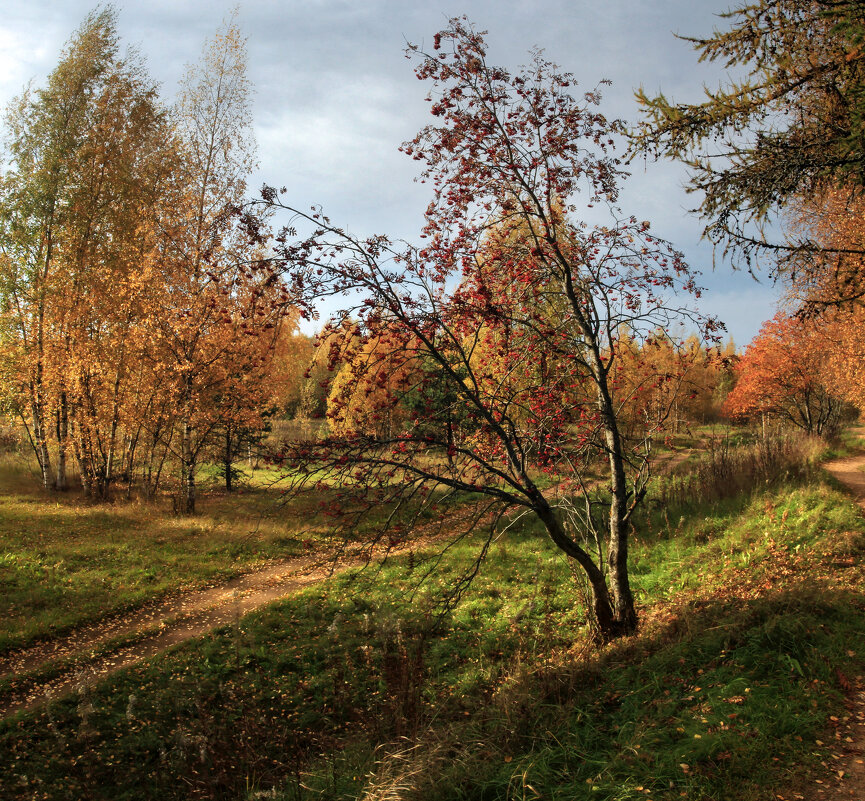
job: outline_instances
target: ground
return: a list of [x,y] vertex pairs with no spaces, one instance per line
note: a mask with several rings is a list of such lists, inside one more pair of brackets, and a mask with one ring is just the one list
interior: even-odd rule
[[[832,720],[839,752],[838,759],[827,765],[828,771],[823,777],[816,780],[816,786],[784,795],[777,793],[777,799],[806,799],[810,801],[833,798],[850,798],[862,801],[865,797],[865,676],[860,675],[853,678],[839,677],[839,681],[847,691],[846,705],[850,715],[843,720]],[[823,467],[848,489],[865,513],[865,455],[829,461]]]
[[[220,627],[234,623],[243,615],[327,577],[331,571],[312,559],[296,557],[250,573],[210,589],[186,592],[134,611],[85,626],[70,633],[0,657],[0,679],[13,682],[11,691],[0,697],[0,716],[7,716],[19,710],[33,707],[48,698],[62,694],[83,683],[92,683],[103,676],[134,664],[179,643]],[[40,677],[51,664],[61,664],[60,671],[46,680]],[[15,676],[35,676],[15,682]]]
[[[79,629],[69,635],[53,638],[0,659],[0,709],[4,717],[18,708],[39,704],[48,696],[56,696],[113,671],[145,659],[177,643],[212,629],[235,623],[245,613],[323,579],[328,572],[307,557],[277,562],[211,589],[187,592],[137,611]],[[776,790],[773,797],[779,801],[812,801],[829,798],[865,799],[865,678],[845,667],[846,674],[834,668],[838,685],[845,691],[847,712],[829,719],[830,733],[814,744],[825,753],[825,772],[800,784]],[[827,468],[865,505],[865,457],[828,463]],[[793,555],[779,539],[778,564],[785,569]],[[744,587],[743,598],[760,591],[755,579],[753,587]],[[770,513],[781,528],[787,513]],[[704,536],[712,538],[714,529],[707,517]],[[749,564],[742,562],[741,577],[751,577]],[[731,560],[745,559],[747,554],[729,552]],[[663,614],[662,603],[655,614]]]

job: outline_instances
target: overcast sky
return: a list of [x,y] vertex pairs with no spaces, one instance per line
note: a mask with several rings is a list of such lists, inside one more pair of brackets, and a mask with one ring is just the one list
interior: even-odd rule
[[[614,81],[604,92],[603,113],[633,121],[638,115],[632,91],[640,85],[678,100],[699,100],[702,84],[715,85],[725,77],[717,66],[697,64],[693,49],[672,34],[704,35],[723,22],[715,16],[728,8],[725,0],[429,0],[248,0],[239,5],[239,22],[248,39],[249,75],[256,88],[254,123],[260,166],[251,187],[266,183],[289,188],[287,200],[300,208],[319,203],[335,222],[359,234],[382,233],[415,240],[428,197],[425,186],[413,182],[418,164],[396,150],[427,121],[426,89],[415,78],[403,52],[406,41],[427,44],[452,15],[464,15],[487,32],[491,62],[513,68],[527,61],[527,50],[536,45],[589,90],[602,78]],[[637,166],[622,198],[623,212],[651,220],[656,233],[672,241],[703,274],[703,309],[724,319],[738,346],[744,346],[774,311],[777,292],[765,279],[761,283],[719,261],[713,270],[712,248],[700,242],[701,223],[686,211],[697,202],[681,189],[685,174],[677,164],[651,163]],[[203,44],[236,4],[222,0],[140,0],[115,3],[122,41],[139,47],[167,100],[173,96],[185,65],[198,59]],[[57,61],[61,48],[95,4],[78,0],[5,0],[0,25],[0,99],[4,106],[30,80],[40,86]]]

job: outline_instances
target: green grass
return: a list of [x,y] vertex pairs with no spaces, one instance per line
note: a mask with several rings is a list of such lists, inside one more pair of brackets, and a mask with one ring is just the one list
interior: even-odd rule
[[633,545],[633,575],[643,621],[641,634],[597,652],[587,646],[578,588],[562,560],[527,522],[497,544],[464,602],[441,621],[435,616],[435,598],[468,564],[475,550],[468,541],[449,551],[433,581],[418,590],[419,556],[394,560],[381,570],[329,582],[143,664],[119,673],[88,693],[0,723],[0,769],[10,798],[180,799],[207,798],[354,799],[397,784],[406,799],[728,799],[731,787],[742,801],[770,798],[767,787],[789,785],[789,774],[833,757],[833,741],[823,733],[828,715],[843,716],[837,670],[849,674],[865,661],[865,618],[862,598],[865,525],[849,500],[822,484],[783,485],[749,499],[734,499],[665,515],[655,509]]
[[[472,731],[470,738],[497,744],[487,759],[469,752],[458,772],[472,777],[468,788],[455,775],[439,777],[438,782],[466,788],[446,794],[427,787],[426,798],[506,798],[508,787],[540,789],[544,798],[599,798],[620,800],[642,798],[762,798],[789,768],[831,751],[816,744],[827,713],[841,704],[832,669],[820,658],[823,653],[836,665],[850,662],[842,643],[861,638],[862,626],[851,617],[848,596],[820,597],[795,593],[733,609],[722,604],[704,607],[688,621],[677,615],[667,626],[686,629],[675,639],[668,630],[642,640],[639,660],[629,653],[595,665],[595,675],[558,668],[538,672],[511,692],[524,704],[533,703],[535,710],[510,737],[493,739],[487,733],[502,728],[502,719]],[[502,690],[503,703],[515,704]],[[861,647],[854,655],[860,660],[865,655]],[[460,740],[471,742],[465,731]]]
[[43,493],[22,480],[0,495],[0,652],[187,587],[200,586],[259,566],[270,559],[290,556],[300,552],[317,531],[309,529],[310,511],[299,503],[288,509],[280,508],[278,492],[262,490],[201,497],[196,517],[177,517],[163,504],[128,503],[90,505],[72,493],[65,495]]
[[[120,611],[154,601],[176,591],[206,586],[264,565],[268,561],[328,547],[332,533],[319,507],[326,498],[319,487],[315,495],[286,498],[276,468],[259,469],[240,483],[236,491],[228,495],[202,471],[196,516],[173,515],[169,497],[154,502],[124,501],[91,505],[75,491],[59,494],[39,490],[23,459],[0,461],[0,484],[7,488],[0,498],[0,654]],[[363,526],[374,526],[384,511],[368,516]]]

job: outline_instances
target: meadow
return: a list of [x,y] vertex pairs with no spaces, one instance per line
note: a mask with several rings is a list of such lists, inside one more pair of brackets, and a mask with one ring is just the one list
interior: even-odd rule
[[257,471],[257,487],[248,487],[228,496],[216,492],[209,495],[198,516],[174,515],[169,497],[150,503],[135,500],[96,505],[84,502],[76,492],[54,493],[40,491],[32,473],[32,466],[23,454],[7,453],[2,458],[4,492],[0,494],[0,582],[4,587],[0,639],[0,654],[91,621],[193,587],[202,587],[303,551],[316,532],[307,525],[309,514],[299,505],[285,515],[280,507],[278,490],[266,490],[272,476],[265,471]]
[[[494,66],[486,32],[464,15],[405,51],[434,117],[400,147],[431,191],[413,243],[393,235],[396,218],[367,192],[346,201],[365,204],[376,233],[353,233],[294,181],[259,184],[247,42],[236,10],[228,14],[169,96],[136,48],[127,54],[113,6],[97,6],[71,35],[51,71],[7,105],[0,207],[0,800],[304,800],[816,801],[827,793],[865,799],[865,477],[865,445],[841,431],[865,410],[861,134],[865,56],[861,4],[755,1],[723,16],[727,29],[691,41],[702,60],[739,68],[742,77],[689,106],[636,91],[642,122],[609,117],[600,95],[533,45],[523,66]],[[671,211],[656,192],[623,192],[632,161],[680,161],[717,260],[778,282],[779,307],[742,352],[702,298],[708,278],[644,216]],[[339,113],[358,102],[370,120],[394,83],[379,98],[351,90]],[[716,305],[753,322],[752,292],[735,300]]]
[[[497,540],[472,586],[455,609],[441,613],[440,595],[476,554],[477,543],[466,539],[442,554],[435,544],[389,559],[384,566],[346,572],[226,626],[36,709],[9,717],[0,724],[0,770],[5,798],[424,799],[791,799],[843,757],[841,746],[856,718],[844,703],[865,657],[864,571],[865,525],[857,507],[818,469],[815,445],[789,453],[749,491],[722,492],[708,480],[719,468],[683,464],[681,475],[659,479],[655,501],[635,524],[631,571],[642,621],[639,634],[600,648],[592,644],[583,611],[583,590],[563,559],[527,518]],[[228,500],[214,492],[197,519],[178,518],[143,504],[86,505],[71,498],[49,498],[21,487],[2,498],[3,583],[18,590],[3,598],[4,649],[195,582],[207,583],[275,557],[321,546],[293,525],[311,511],[276,505],[263,487]],[[429,580],[418,583],[431,558],[441,560]],[[737,450],[737,471],[756,464]]]

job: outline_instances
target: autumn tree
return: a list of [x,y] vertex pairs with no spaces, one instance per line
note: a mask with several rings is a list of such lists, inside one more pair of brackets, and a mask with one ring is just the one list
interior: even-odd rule
[[783,278],[789,304],[808,317],[820,316],[829,311],[845,311],[865,304],[865,230],[862,216],[865,211],[865,196],[858,195],[846,186],[836,186],[796,198],[790,205],[785,216],[785,225],[791,236],[814,243],[815,247],[798,255]]
[[3,398],[27,426],[45,485],[65,489],[68,455],[73,453],[84,492],[102,500],[119,473],[130,483],[138,466],[146,477],[147,492],[155,491],[170,453],[174,450],[183,468],[184,510],[194,511],[195,472],[200,455],[217,434],[231,456],[239,436],[262,427],[262,417],[276,402],[267,378],[278,340],[291,309],[283,283],[264,258],[268,231],[262,221],[241,225],[244,181],[253,163],[244,44],[233,19],[213,40],[198,68],[190,68],[178,106],[171,113],[163,106],[139,56],[120,53],[114,12],[110,7],[91,14],[71,40],[43,89],[27,90],[13,105],[6,121],[8,170],[0,183],[0,294]]
[[799,197],[841,186],[854,195],[861,195],[865,179],[865,93],[865,7],[857,0],[752,0],[720,16],[730,23],[707,38],[689,38],[702,61],[718,62],[728,69],[741,70],[745,76],[716,90],[706,87],[706,99],[697,103],[676,103],[661,95],[651,97],[642,89],[637,96],[644,109],[644,120],[632,135],[635,150],[684,162],[690,170],[688,189],[702,196],[698,211],[706,223],[706,235],[714,242],[741,253],[749,266],[758,254],[767,255],[781,273],[799,267],[826,246],[808,237],[773,238],[772,221]]
[[[504,514],[533,514],[549,538],[584,573],[590,589],[590,614],[603,641],[634,631],[638,622],[627,570],[629,531],[647,488],[652,423],[630,436],[620,428],[619,410],[623,401],[614,379],[622,331],[639,340],[685,316],[697,324],[706,322],[677,299],[675,292],[700,293],[680,254],[650,233],[649,223],[620,215],[615,206],[623,173],[612,146],[622,127],[601,115],[597,90],[574,95],[575,80],[535,52],[528,67],[514,73],[488,63],[484,36],[461,19],[434,37],[432,53],[411,47],[418,77],[430,84],[431,113],[437,119],[402,148],[424,166],[423,177],[433,188],[420,247],[400,246],[383,236],[355,239],[318,212],[292,211],[295,225],[311,225],[309,237],[297,239],[284,232],[281,254],[309,305],[323,295],[341,295],[359,331],[360,346],[386,357],[390,370],[406,370],[413,380],[378,396],[376,414],[411,399],[414,425],[375,433],[350,431],[322,442],[288,444],[283,456],[292,466],[296,492],[324,478],[342,487],[334,504],[348,532],[372,507],[390,510],[378,542],[391,543],[411,535],[418,512],[445,493],[468,493],[481,503],[468,528],[488,514],[491,521],[474,566],[453,589],[457,596],[476,571]],[[608,223],[594,226],[574,220],[579,195],[589,204],[608,209]],[[601,459],[606,480],[595,486],[586,470]],[[286,208],[275,190],[264,192],[268,206]],[[551,474],[556,490],[542,493],[537,479]],[[357,370],[353,382],[369,381],[369,371]],[[453,437],[452,420],[461,420],[461,437]]]
[[826,368],[827,384],[829,391],[859,411],[860,415],[865,411],[865,333],[865,307],[859,305],[832,311],[827,316],[829,320],[821,320],[820,325],[825,337],[830,338],[831,347],[825,354],[827,363]]
[[[783,279],[791,290],[793,312],[802,318],[802,325],[774,320],[763,336],[761,349],[787,337],[789,346],[804,347],[803,337],[815,335],[813,319],[821,317],[819,328],[830,344],[821,351],[820,380],[814,385],[802,375],[774,389],[757,378],[775,373],[791,376],[789,361],[757,368],[746,355],[740,376],[752,375],[729,400],[739,411],[759,401],[780,413],[772,395],[804,428],[820,427],[835,416],[838,397],[856,399],[855,378],[858,326],[865,289],[861,216],[865,178],[865,49],[865,6],[856,0],[752,0],[723,15],[729,24],[708,37],[691,39],[701,61],[714,61],[745,74],[696,103],[674,103],[662,95],[651,97],[641,90],[637,96],[644,109],[644,121],[633,133],[634,151],[681,160],[690,170],[688,189],[701,195],[700,209],[709,239],[742,256],[749,269],[757,257],[767,257],[774,275]],[[815,354],[806,354],[800,370],[813,376]]]
[[117,429],[128,385],[131,328],[141,315],[140,300],[146,288],[141,279],[154,246],[150,222],[167,163],[168,126],[143,66],[135,56],[120,56],[112,9],[92,13],[70,41],[44,89],[28,90],[15,101],[7,118],[7,160],[10,166],[0,186],[3,312],[6,316],[6,356],[14,365],[11,390],[27,426],[46,487],[52,484],[49,441],[53,433],[57,451],[55,487],[66,488],[67,451],[74,450],[85,489],[102,498],[106,493],[117,448]]
[[421,366],[405,356],[410,346],[403,340],[404,334],[400,326],[391,330],[384,324],[374,336],[358,337],[357,347],[348,353],[343,353],[343,362],[330,387],[327,414],[331,432],[338,436],[360,433],[382,438],[393,438],[395,434],[406,429],[414,415],[404,400],[408,389],[418,380],[414,374]]
[[833,344],[822,331],[802,319],[780,313],[766,322],[746,350],[737,367],[738,381],[725,401],[724,410],[731,417],[755,417],[766,415],[783,420],[811,434],[823,435],[837,425],[844,407],[841,399],[831,391],[827,369],[829,350]]
[[327,417],[328,400],[332,387],[333,379],[338,373],[345,361],[353,358],[357,350],[358,327],[350,317],[343,317],[340,321],[329,320],[312,340],[312,352],[305,366],[303,380],[300,390],[300,401],[298,409],[298,417],[306,419],[323,420]]
[[705,423],[718,413],[720,405],[718,395],[723,392],[722,385],[731,369],[731,358],[736,351],[731,342],[722,348],[713,343],[704,343],[694,334],[681,341],[673,340],[662,330],[639,343],[627,341],[628,347],[622,347],[617,381],[624,387],[634,387],[622,412],[623,419],[643,425],[646,419],[654,420],[659,429],[675,434],[690,423]]
[[296,313],[282,327],[275,343],[268,378],[273,401],[280,417],[292,419],[300,415],[304,386],[307,380],[305,373],[312,363],[315,349],[314,337],[301,332],[297,326],[298,317]]
[[243,204],[247,178],[255,163],[250,117],[250,86],[246,71],[246,43],[233,17],[206,45],[200,62],[190,67],[184,79],[176,112],[184,190],[170,218],[164,219],[160,267],[164,306],[154,318],[159,354],[177,412],[178,435],[170,444],[182,467],[182,511],[193,514],[196,501],[196,473],[201,456],[215,432],[220,430],[230,453],[234,434],[261,421],[263,395],[259,380],[272,355],[283,316],[290,309],[285,289],[264,258],[266,231],[262,226],[240,226],[240,209]]

